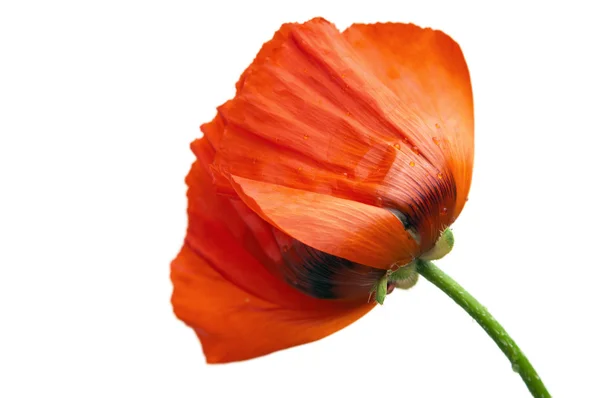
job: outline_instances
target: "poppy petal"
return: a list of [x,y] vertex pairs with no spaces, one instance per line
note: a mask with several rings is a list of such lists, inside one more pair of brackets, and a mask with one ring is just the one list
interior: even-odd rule
[[474,125],[473,96],[468,68],[459,45],[451,38],[443,32],[431,29],[424,29],[412,24],[386,23],[375,24],[354,24],[342,34],[352,45],[360,57],[360,62],[364,65],[397,96],[401,114],[412,115],[400,126],[403,130],[411,132],[426,147],[428,154],[441,164],[445,163],[454,179],[456,188],[456,202],[454,212],[454,219],[458,216],[464,206],[470,186],[473,165]]
[[281,277],[295,288],[312,297],[330,300],[334,299],[339,300],[362,302],[369,301],[373,288],[386,274],[387,270],[374,268],[353,262],[315,249],[304,244],[284,233],[274,228],[274,233],[282,249],[282,255],[285,261],[279,268]]
[[240,201],[218,194],[212,182],[209,166],[214,157],[214,149],[206,137],[193,142],[192,148],[197,157],[187,178],[189,206],[189,226],[184,246],[171,265],[171,277],[173,284],[172,304],[176,315],[194,329],[202,344],[208,363],[220,363],[244,360],[320,339],[348,325],[374,307],[366,301],[347,302],[336,300],[319,300],[302,293],[289,285],[277,276],[282,267],[283,260],[278,242],[281,237],[279,231],[276,239],[270,226]]
[[385,209],[331,196],[249,179],[237,176],[232,176],[234,188],[245,204],[272,225],[294,238],[311,247],[326,253],[375,268],[388,269],[397,264],[402,265],[412,261],[419,246],[405,229],[401,221],[391,212]]
[[[350,307],[340,307],[334,311],[326,307],[303,311],[286,308],[278,304],[260,299],[234,284],[216,271],[214,265],[195,252],[186,244],[173,262],[171,268],[171,278],[175,287],[172,296],[172,302],[175,314],[195,331],[201,342],[207,363],[224,363],[249,359],[265,355],[280,350],[318,340],[342,329],[361,317],[373,308],[374,303],[367,303]],[[239,263],[228,263],[229,267],[244,268],[245,264]]]
[[305,295],[292,288],[278,277],[284,262],[279,245],[270,225],[259,217],[240,200],[220,195],[213,184],[210,169],[214,156],[214,149],[205,137],[194,142],[191,147],[197,158],[186,179],[188,187],[188,229],[185,242],[192,250],[200,255],[228,280],[246,291],[266,301],[278,303],[287,307],[304,309],[318,306],[321,302]]
[[283,235],[259,217],[241,201],[218,194],[212,183],[210,168],[215,152],[207,136],[194,142],[192,148],[197,157],[187,178],[189,207],[189,226],[183,248],[171,265],[171,277],[173,284],[172,304],[176,315],[193,329],[201,340],[207,363],[220,363],[244,360],[320,339],[348,325],[373,308],[365,296],[363,301],[320,300],[302,293],[278,277],[284,266],[279,244]]
[[[411,26],[420,33],[411,35],[404,27],[412,25],[392,24],[391,33],[371,40],[405,42],[406,48],[418,47],[414,57],[421,56],[425,66],[439,59],[442,66],[422,68],[410,59],[379,56],[377,63],[388,65],[398,63],[407,71],[400,83],[383,73],[369,59],[361,44],[368,39],[358,37],[351,29],[342,34],[330,23],[322,19],[315,19],[303,24],[288,25],[264,46],[254,62],[244,73],[238,84],[236,97],[219,108],[219,115],[223,122],[221,139],[214,165],[215,174],[224,191],[232,189],[227,180],[229,174],[246,178],[398,210],[407,216],[422,235],[421,251],[429,250],[435,243],[440,232],[453,222],[464,205],[470,182],[472,159],[472,101],[467,69],[458,45],[441,33]],[[422,83],[440,80],[439,91],[431,90],[432,83]],[[379,55],[379,43],[366,45]],[[433,32],[434,40],[421,40],[419,34],[428,38]],[[444,138],[447,129],[453,131]],[[435,40],[439,36],[447,40]],[[453,63],[445,69],[445,63]]]
[[176,315],[196,331],[209,363],[222,363],[247,359],[319,339],[347,326],[374,307],[364,296],[386,268],[408,262],[433,245],[440,231],[453,222],[463,208],[469,188],[473,156],[473,103],[468,71],[459,46],[441,32],[400,24],[353,25],[342,34],[328,21],[318,18],[303,24],[286,24],[267,42],[236,84],[237,96],[220,107],[213,121],[202,126],[205,137],[191,144],[197,159],[188,175],[189,227],[183,248],[170,267],[174,287],[172,302]]

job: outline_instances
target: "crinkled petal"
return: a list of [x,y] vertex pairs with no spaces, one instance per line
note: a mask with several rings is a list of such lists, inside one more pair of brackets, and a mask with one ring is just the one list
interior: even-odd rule
[[355,25],[343,34],[325,20],[316,19],[303,24],[288,24],[264,46],[254,62],[244,73],[238,84],[236,97],[219,108],[219,117],[223,127],[214,168],[224,189],[228,189],[228,174],[354,201],[370,205],[393,208],[405,214],[422,236],[421,250],[426,251],[434,244],[440,232],[452,223],[464,205],[471,180],[473,136],[473,110],[468,70],[458,46],[443,33],[402,24],[376,25]]

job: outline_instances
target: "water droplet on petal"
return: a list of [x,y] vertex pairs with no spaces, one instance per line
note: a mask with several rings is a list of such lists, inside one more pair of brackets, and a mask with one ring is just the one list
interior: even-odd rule
[[383,201],[382,197],[378,196],[376,199],[376,202],[378,206],[379,206],[383,205]]
[[446,207],[443,207],[441,211],[441,213],[442,215],[446,215],[448,211]]
[[438,173],[437,175],[438,179],[443,179],[443,174],[442,173]]
[[284,253],[289,251],[289,246],[287,245],[283,245],[282,248],[281,248]]
[[438,129],[442,128],[441,127],[439,123],[435,123],[435,127]]
[[303,135],[304,140],[308,140],[309,136],[305,134],[304,137]]
[[348,173],[346,172],[343,173],[344,177],[348,178],[346,177],[348,177]]
[[396,143],[393,145],[395,149],[400,150],[401,147],[399,143]]
[[432,141],[437,145],[439,146],[440,144],[440,139],[437,137],[432,137]]
[[298,172],[302,171],[302,167],[298,167],[297,170]]
[[413,145],[412,150],[415,154],[419,155],[419,152],[417,147],[415,145],[414,147]]
[[414,161],[410,161],[409,165],[412,167],[416,166],[415,165],[415,162]]

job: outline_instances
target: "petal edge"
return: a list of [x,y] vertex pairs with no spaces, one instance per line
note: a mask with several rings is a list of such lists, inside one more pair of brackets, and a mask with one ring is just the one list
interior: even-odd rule
[[275,227],[303,243],[316,249],[361,264],[382,269],[389,269],[396,264],[404,264],[411,261],[418,249],[418,245],[405,229],[399,219],[386,209],[332,196],[290,188],[279,185],[252,180],[237,176],[231,176],[234,188],[246,205]]

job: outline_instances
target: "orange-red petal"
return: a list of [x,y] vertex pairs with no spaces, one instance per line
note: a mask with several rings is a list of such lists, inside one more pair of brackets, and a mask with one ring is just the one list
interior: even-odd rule
[[419,246],[405,229],[401,221],[388,210],[354,201],[321,194],[248,179],[232,175],[235,189],[246,205],[275,227],[307,245],[321,251],[361,264],[382,269],[390,269],[395,264],[403,265],[413,260]]
[[[189,228],[184,246],[172,264],[173,304],[176,314],[197,332],[209,363],[243,360],[319,339],[355,321],[374,306],[361,301],[361,289],[336,289],[348,300],[321,300],[299,292],[280,277],[310,272],[297,264],[307,247],[299,247],[292,262],[280,253],[282,241],[300,242],[334,256],[376,268],[387,268],[395,262],[405,262],[432,246],[440,231],[453,222],[463,208],[470,185],[473,159],[473,104],[468,70],[458,44],[441,32],[400,24],[354,25],[342,33],[324,19],[315,19],[303,24],[285,24],[263,48],[238,81],[236,97],[222,106],[214,120],[202,126],[205,137],[191,146],[198,158],[188,176]],[[420,248],[398,220],[386,207],[400,211],[421,234]],[[310,278],[305,278],[305,291],[311,292]]]
[[[208,363],[222,363],[245,360],[264,355],[280,350],[321,339],[349,325],[373,308],[374,303],[351,306],[340,306],[334,310],[327,306],[305,310],[287,308],[276,302],[267,301],[257,297],[233,283],[215,270],[214,265],[196,253],[186,244],[172,264],[171,277],[175,287],[172,298],[175,314],[194,330],[199,338]],[[229,263],[228,267],[243,268],[245,264],[239,263]]]
[[357,319],[374,306],[366,301],[321,300],[309,296],[292,287],[281,278],[283,256],[271,225],[264,221],[240,200],[217,194],[209,169],[214,157],[214,150],[207,137],[192,143],[192,148],[197,157],[187,178],[189,205],[189,225],[185,243],[171,267],[171,276],[174,287],[172,301],[176,315],[196,331],[201,341],[208,362],[213,363],[243,360],[319,339],[336,331]]
[[[443,33],[404,24],[356,25],[342,34],[330,23],[320,18],[301,24],[285,25],[263,49],[238,82],[236,97],[219,108],[222,132],[215,164],[216,175],[227,177],[231,174],[246,178],[355,201],[370,205],[395,208],[408,216],[423,235],[421,251],[428,250],[445,227],[452,223],[463,207],[470,184],[473,153],[473,114],[470,82],[466,65],[458,46]],[[219,178],[220,183],[227,187],[227,178]]]
[[342,33],[360,56],[360,62],[393,92],[398,99],[399,113],[405,115],[398,127],[409,133],[424,151],[437,163],[446,165],[454,180],[457,192],[453,213],[454,218],[459,215],[466,201],[471,181],[474,151],[474,121],[473,98],[469,72],[461,48],[452,38],[440,31],[421,28],[412,24],[386,23],[371,24],[354,24]]

